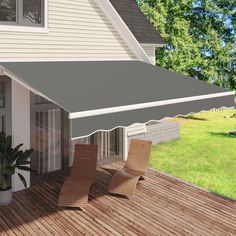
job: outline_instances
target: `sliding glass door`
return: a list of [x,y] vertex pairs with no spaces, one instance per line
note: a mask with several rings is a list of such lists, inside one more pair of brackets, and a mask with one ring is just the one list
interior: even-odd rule
[[89,143],[94,144],[98,144],[99,149],[98,150],[98,163],[101,164],[108,162],[122,160],[123,158],[123,130],[122,128],[118,128],[109,132],[100,131],[88,137],[79,139],[73,140],[71,144],[71,157],[70,164],[72,164],[73,157],[74,145],[78,143],[82,143],[89,144]]
[[101,164],[107,162],[119,160],[123,160],[123,129],[119,128],[109,132],[100,131],[86,138],[70,141],[68,112],[67,114],[66,112],[55,104],[37,95],[31,94],[31,147],[35,150],[31,158],[31,167],[39,174],[45,174],[60,170],[67,172],[73,161],[74,145],[78,143],[98,144],[99,149],[98,154],[98,163]]
[[35,111],[35,115],[34,140],[33,144],[34,152],[34,164],[32,161],[32,167],[37,170],[38,173],[46,173],[54,171],[61,169],[61,128],[60,109],[52,109],[44,111]]
[[63,150],[62,145],[64,140],[62,136],[63,135],[62,114],[63,111],[56,105],[39,96],[31,94],[31,147],[35,150],[32,159],[31,157],[32,168],[37,171],[37,173],[41,174],[53,172],[59,170],[63,169]]
[[0,76],[0,132],[3,132],[7,134],[7,135],[11,135],[12,131],[11,133],[11,81],[8,77],[4,76]]
[[99,151],[98,158],[100,161],[110,159],[118,159],[122,157],[123,145],[122,139],[123,135],[123,130],[121,129],[115,129],[115,130],[108,132],[103,132],[101,131],[94,134],[90,136],[90,143],[94,144],[98,144],[99,148]]

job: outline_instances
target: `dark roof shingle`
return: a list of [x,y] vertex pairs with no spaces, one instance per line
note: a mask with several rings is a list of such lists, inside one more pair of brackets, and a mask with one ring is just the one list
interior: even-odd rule
[[151,23],[141,11],[138,7],[135,2],[135,0],[110,0],[111,3],[121,17],[138,41],[139,43],[156,44],[165,44],[165,43],[158,31],[157,32]]

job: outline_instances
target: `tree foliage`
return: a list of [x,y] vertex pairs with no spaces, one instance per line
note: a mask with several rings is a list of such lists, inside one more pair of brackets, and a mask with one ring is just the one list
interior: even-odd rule
[[202,80],[208,81],[227,88],[236,89],[236,0],[135,0],[144,13],[151,21],[154,26],[160,33],[167,43],[166,47],[157,49],[157,56],[156,61],[158,65]]

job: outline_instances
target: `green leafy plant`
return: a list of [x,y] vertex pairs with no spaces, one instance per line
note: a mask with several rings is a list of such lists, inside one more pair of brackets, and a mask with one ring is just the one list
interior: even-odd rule
[[[23,151],[19,149],[24,145],[20,144],[13,148],[12,145],[12,137],[8,135],[7,137],[5,133],[0,133],[0,190],[4,191],[10,189],[11,187],[9,183],[10,177],[14,174],[15,174],[16,169],[22,170],[25,171],[34,171],[28,166],[30,163],[29,158],[33,151],[33,149]],[[18,172],[18,176],[26,188],[27,184],[25,179],[23,175],[19,173]]]
[[235,35],[236,29],[236,22],[235,18],[236,14],[235,0],[146,0],[136,0],[138,5],[153,25],[160,33],[167,45],[156,50],[156,62],[159,66],[205,81],[230,89],[236,90],[236,39]]

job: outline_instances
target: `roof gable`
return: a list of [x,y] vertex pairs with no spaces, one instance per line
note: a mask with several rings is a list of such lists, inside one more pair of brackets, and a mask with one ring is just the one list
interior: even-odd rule
[[136,4],[134,0],[109,0],[118,13],[129,28],[138,41],[139,43],[154,44],[165,44],[165,43],[160,34],[154,28],[150,22],[141,11]]

